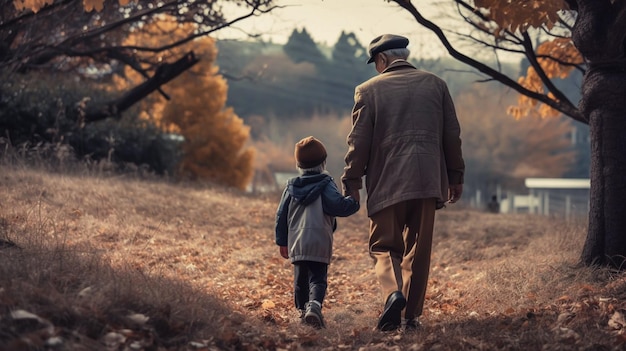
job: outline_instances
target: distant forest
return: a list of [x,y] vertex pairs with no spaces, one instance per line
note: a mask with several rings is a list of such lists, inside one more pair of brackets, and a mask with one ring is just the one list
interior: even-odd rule
[[[315,116],[348,116],[352,107],[355,86],[377,74],[373,66],[366,64],[367,57],[366,44],[360,43],[353,33],[341,33],[336,43],[330,47],[316,43],[305,29],[295,29],[285,45],[255,41],[233,41],[223,40],[217,42],[218,52],[217,64],[220,72],[227,78],[229,88],[227,106],[234,108],[235,112],[254,128],[251,136],[255,137],[254,119],[259,116],[266,121],[293,122],[297,120],[308,120]],[[480,111],[492,105],[483,103],[468,105],[468,96],[475,96],[469,100],[482,99],[476,91],[477,86],[492,92],[494,99],[500,94],[513,104],[516,93],[496,82],[484,82],[484,76],[451,58],[421,59],[418,52],[413,52],[409,59],[416,67],[439,75],[446,81],[457,106],[460,115],[482,121],[482,115],[490,115],[495,111]],[[574,122],[566,136],[575,152],[575,159],[562,176],[584,178],[588,176],[589,158],[588,127]],[[564,80],[554,81],[576,102],[579,98],[581,76],[574,75]],[[529,64],[522,62],[517,64],[502,63],[501,70],[511,77],[524,75]],[[492,130],[480,134],[496,133],[511,140],[516,128],[512,131]],[[505,124],[514,117],[506,116],[506,106],[500,106],[496,119],[502,118]],[[474,141],[468,139],[468,158],[471,166],[471,154],[475,151],[469,148]],[[536,152],[541,152],[540,146],[530,146]],[[341,150],[343,142],[339,140],[337,150]],[[472,133],[468,130],[465,134],[469,139]],[[518,121],[523,124],[540,122]],[[556,128],[547,124],[546,128]],[[469,129],[471,123],[466,123]]]
[[[366,65],[367,55],[366,44],[359,43],[353,33],[342,33],[333,47],[324,46],[316,43],[305,29],[295,29],[285,45],[263,42],[239,41],[217,41],[218,53],[217,63],[220,71],[228,80],[229,94],[227,105],[233,107],[238,115],[244,118],[257,114],[275,116],[281,118],[296,118],[310,116],[314,113],[322,114],[334,112],[341,113],[349,112],[352,106],[355,86],[377,74],[373,65]],[[410,60],[416,67],[439,75],[447,82],[453,96],[457,95],[481,77],[460,63],[450,58],[432,59],[422,59],[412,54]],[[519,65],[504,65],[502,69],[509,73],[520,71]]]

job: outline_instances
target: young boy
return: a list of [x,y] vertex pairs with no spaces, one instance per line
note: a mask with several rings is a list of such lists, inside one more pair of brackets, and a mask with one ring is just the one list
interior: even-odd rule
[[321,328],[325,326],[321,310],[327,287],[327,273],[332,253],[333,233],[337,228],[336,216],[345,217],[353,214],[359,210],[359,203],[351,196],[345,197],[340,193],[333,179],[325,170],[325,163],[327,155],[324,145],[318,140],[310,136],[299,141],[295,146],[295,158],[300,175],[289,180],[280,200],[276,216],[276,243],[280,248],[280,253],[282,257],[291,259],[294,269],[294,294],[295,306],[300,312],[300,317],[304,322],[317,328]]

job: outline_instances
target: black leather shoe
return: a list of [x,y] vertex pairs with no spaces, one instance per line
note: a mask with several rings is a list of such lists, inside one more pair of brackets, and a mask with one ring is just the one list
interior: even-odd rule
[[406,305],[406,300],[401,291],[395,291],[389,295],[385,304],[384,310],[378,322],[377,328],[382,331],[390,331],[398,329],[401,325],[401,316],[402,310]]

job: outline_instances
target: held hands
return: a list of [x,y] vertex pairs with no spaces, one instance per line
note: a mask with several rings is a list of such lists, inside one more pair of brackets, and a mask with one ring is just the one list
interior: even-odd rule
[[463,184],[455,184],[449,186],[448,197],[448,202],[451,203],[455,203],[460,199],[463,192]]
[[356,201],[356,202],[360,203],[360,194],[358,189],[347,193],[346,196],[350,196],[354,198]]
[[280,246],[280,254],[283,258],[287,259],[289,258],[288,253],[288,247],[286,246]]

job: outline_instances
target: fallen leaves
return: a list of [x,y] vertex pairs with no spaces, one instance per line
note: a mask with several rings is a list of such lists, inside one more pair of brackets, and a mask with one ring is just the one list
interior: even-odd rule
[[608,324],[609,328],[613,330],[618,332],[619,334],[623,334],[625,329],[626,329],[626,311],[625,309],[621,309],[614,312],[609,319]]
[[261,305],[262,308],[265,309],[272,309],[276,307],[276,304],[270,300],[265,300]]
[[569,312],[565,311],[567,312],[560,313],[557,318],[556,325],[557,329],[558,328],[565,326],[576,316],[574,313]]

